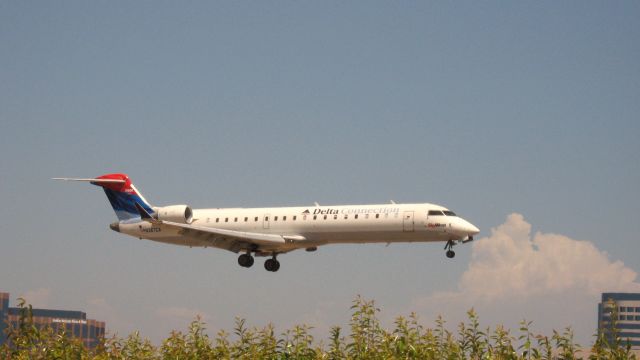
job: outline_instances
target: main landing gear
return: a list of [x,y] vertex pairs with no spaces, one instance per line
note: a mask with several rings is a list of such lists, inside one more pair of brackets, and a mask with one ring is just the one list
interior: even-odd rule
[[239,256],[238,260],[238,264],[243,267],[249,268],[250,267],[254,264],[254,260],[253,255],[252,257],[250,253],[246,253]]
[[272,257],[274,258],[268,259],[265,261],[264,266],[267,271],[274,272],[278,271],[280,267],[280,264],[275,255]]
[[[249,251],[248,253],[243,254],[238,257],[238,264],[243,267],[250,268],[254,263],[254,258]],[[278,271],[280,267],[280,263],[276,258],[276,254],[274,254],[272,258],[265,260],[264,266],[267,271],[274,272]]]
[[452,240],[448,240],[446,245],[444,249],[447,250],[446,253],[447,258],[453,258],[455,257],[455,253],[452,249],[454,245],[454,241]]

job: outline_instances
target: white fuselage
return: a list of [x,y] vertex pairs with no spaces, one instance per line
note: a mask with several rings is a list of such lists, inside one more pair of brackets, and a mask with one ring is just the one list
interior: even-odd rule
[[[318,246],[334,243],[373,243],[450,241],[465,240],[478,233],[478,229],[467,221],[455,215],[430,215],[429,212],[448,211],[443,206],[423,203],[421,204],[387,204],[296,207],[193,209],[193,226],[237,231],[239,232],[282,235],[284,239],[281,243],[265,243],[260,246],[260,252],[286,252],[300,248],[313,249]],[[179,245],[204,247],[215,246],[214,239],[205,236],[198,238],[184,236],[184,230],[167,227],[163,225],[146,222],[124,223],[120,222],[119,231],[135,237]]]

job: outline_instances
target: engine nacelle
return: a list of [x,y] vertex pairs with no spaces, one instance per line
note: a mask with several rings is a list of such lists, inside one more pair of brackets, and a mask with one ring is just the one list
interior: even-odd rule
[[155,216],[158,220],[189,224],[191,224],[193,220],[193,212],[191,207],[187,205],[170,205],[172,206],[158,207],[152,209],[156,212]]

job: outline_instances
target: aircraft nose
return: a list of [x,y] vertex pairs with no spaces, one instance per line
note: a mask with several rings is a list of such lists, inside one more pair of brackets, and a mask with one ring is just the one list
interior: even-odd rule
[[465,220],[463,220],[461,226],[461,231],[465,234],[469,236],[477,235],[480,231],[476,226]]
[[109,226],[113,231],[120,232],[119,225],[118,221],[113,223],[112,222]]

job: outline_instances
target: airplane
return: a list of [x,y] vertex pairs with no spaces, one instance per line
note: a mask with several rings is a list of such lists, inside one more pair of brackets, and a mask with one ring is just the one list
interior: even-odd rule
[[249,269],[254,263],[254,256],[271,257],[263,263],[266,271],[277,272],[281,266],[276,256],[295,250],[304,249],[309,252],[316,251],[319,246],[340,243],[351,243],[446,242],[445,249],[447,258],[454,258],[453,246],[460,242],[465,243],[473,240],[473,236],[479,233],[478,228],[445,207],[429,203],[411,204],[397,204],[393,201],[389,204],[321,206],[317,203],[307,207],[229,208],[193,209],[187,205],[173,205],[154,208],[135,187],[127,174],[113,173],[91,178],[52,178],[58,180],[87,182],[102,187],[119,221],[109,224],[112,230],[135,237],[165,243],[193,247],[213,247],[227,250],[239,254],[238,265]]

